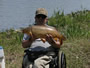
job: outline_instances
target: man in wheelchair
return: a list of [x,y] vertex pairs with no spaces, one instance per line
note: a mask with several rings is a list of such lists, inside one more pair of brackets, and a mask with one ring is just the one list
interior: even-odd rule
[[[57,59],[58,61],[59,59],[61,63],[62,60],[61,59],[63,54],[64,58],[65,58],[64,54],[59,52],[60,47],[60,43],[59,40],[54,40],[51,34],[47,34],[46,36],[46,40],[45,38],[46,42],[44,44],[40,38],[36,39],[35,40],[33,35],[33,38],[31,34],[31,36],[25,33],[24,34],[24,35],[22,43],[23,48],[28,48],[25,50],[25,54],[23,59],[22,68],[66,68],[64,67],[58,66],[57,62],[58,63]],[[47,14],[48,14],[46,10],[43,8],[38,8],[36,11],[35,20],[35,24],[33,25],[37,25],[50,27],[52,26],[47,26],[46,24],[48,20],[47,18]],[[60,55],[60,58],[56,57]],[[56,67],[57,64],[58,67]],[[53,26],[52,28],[54,28]]]

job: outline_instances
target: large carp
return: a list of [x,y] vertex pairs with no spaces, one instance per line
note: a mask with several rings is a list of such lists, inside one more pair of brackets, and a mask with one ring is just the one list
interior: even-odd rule
[[60,42],[61,45],[64,39],[65,41],[65,37],[57,31],[54,27],[46,26],[33,25],[33,26],[28,27],[22,30],[24,34],[25,33],[29,35],[32,35],[35,39],[40,38],[43,40],[44,43],[46,41],[42,39],[45,39],[47,34],[51,34],[54,39],[57,39],[58,38]]

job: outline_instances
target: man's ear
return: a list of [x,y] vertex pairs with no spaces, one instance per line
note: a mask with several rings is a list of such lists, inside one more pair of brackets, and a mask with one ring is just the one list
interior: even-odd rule
[[46,24],[48,24],[48,18],[46,18]]

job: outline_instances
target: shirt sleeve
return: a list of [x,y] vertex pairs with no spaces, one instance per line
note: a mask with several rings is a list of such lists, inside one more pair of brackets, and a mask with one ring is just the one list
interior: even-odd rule
[[24,34],[23,39],[24,40],[29,40],[30,38],[30,36],[26,34]]

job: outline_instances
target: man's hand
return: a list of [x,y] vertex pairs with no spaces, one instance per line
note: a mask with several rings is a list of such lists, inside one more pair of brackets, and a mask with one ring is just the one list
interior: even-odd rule
[[55,41],[52,36],[51,34],[47,34],[46,37],[46,41],[47,41],[51,44],[55,43]]
[[55,41],[52,35],[48,34],[46,36],[46,41],[47,41],[53,46],[56,48],[60,48],[60,44],[59,40]]

